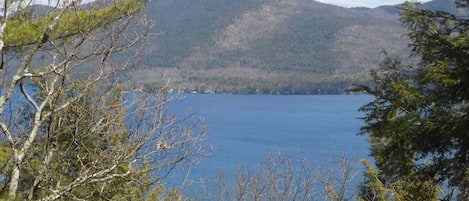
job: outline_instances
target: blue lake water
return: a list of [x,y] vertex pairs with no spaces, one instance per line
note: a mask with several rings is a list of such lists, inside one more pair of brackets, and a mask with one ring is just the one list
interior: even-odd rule
[[171,104],[169,109],[180,114],[189,111],[195,111],[197,116],[203,117],[208,125],[208,132],[207,143],[212,145],[216,148],[209,156],[202,158],[200,163],[191,168],[191,178],[196,180],[204,176],[214,176],[219,169],[230,174],[237,166],[254,165],[265,160],[268,154],[288,153],[294,160],[304,158],[311,162],[313,166],[325,163],[330,157],[338,156],[342,153],[349,157],[367,158],[368,152],[368,145],[364,137],[356,135],[363,123],[358,118],[364,115],[356,110],[371,100],[371,96],[359,95],[317,95],[311,96],[289,95],[239,95],[217,94],[186,94],[184,98]]

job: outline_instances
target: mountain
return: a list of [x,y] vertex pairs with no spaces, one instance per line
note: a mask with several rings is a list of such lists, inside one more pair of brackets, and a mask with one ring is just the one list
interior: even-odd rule
[[[160,81],[162,71],[171,80],[170,88],[204,92],[261,93],[341,93],[353,83],[363,83],[369,80],[368,74],[369,70],[377,67],[384,57],[383,51],[392,56],[408,55],[406,32],[398,20],[398,11],[395,7],[385,6],[373,9],[357,8],[344,8],[325,4],[310,0],[155,0],[148,2],[147,9],[148,17],[156,21],[153,32],[161,34],[151,44],[148,50],[148,57],[144,58],[144,69],[132,73],[134,82],[145,84],[150,90],[156,82]],[[449,1],[437,0],[422,5],[436,7],[450,6]]]
[[456,0],[435,0],[431,1],[421,5],[421,6],[423,9],[427,9],[435,11],[442,11],[451,13],[457,15],[461,15],[463,14],[463,10],[457,8],[455,4]]

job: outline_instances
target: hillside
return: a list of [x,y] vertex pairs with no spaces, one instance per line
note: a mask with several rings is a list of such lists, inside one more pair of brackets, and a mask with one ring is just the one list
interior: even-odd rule
[[[324,4],[309,0],[155,0],[149,2],[147,10],[149,17],[157,22],[153,31],[161,35],[153,41],[144,62],[145,68],[132,74],[135,83],[143,83],[150,88],[154,83],[161,81],[160,76],[162,72],[171,79],[170,87],[176,89],[217,92],[247,93],[341,93],[353,83],[367,82],[369,69],[375,68],[383,58],[383,50],[392,56],[408,55],[407,40],[404,36],[405,30],[398,21],[398,12],[392,7],[379,7],[375,9],[345,8]],[[447,5],[442,1],[436,1],[424,5],[435,6],[435,2]]]

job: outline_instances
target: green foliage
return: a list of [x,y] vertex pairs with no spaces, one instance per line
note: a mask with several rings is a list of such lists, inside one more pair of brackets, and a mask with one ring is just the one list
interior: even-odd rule
[[373,169],[372,165],[370,164],[368,160],[362,160],[362,162],[366,169],[363,175],[364,180],[362,182],[359,188],[358,200],[365,201],[373,200],[382,201],[389,200],[389,189],[386,188],[384,184],[379,178],[379,171]]
[[409,200],[422,201],[436,201],[441,192],[441,190],[437,187],[433,181],[429,180],[413,180],[406,177],[399,178],[399,179],[393,182],[382,182],[381,173],[379,170],[374,170],[369,161],[363,160],[362,162],[366,169],[364,173],[364,179],[361,184],[359,188],[358,200],[363,201],[405,201]]
[[[146,2],[145,0],[114,0],[107,6],[100,6],[94,5],[87,9],[68,11],[61,16],[56,27],[52,31],[49,36],[50,40],[65,38],[79,34],[84,34],[97,29],[105,29],[108,25],[113,23],[124,17],[127,17],[139,12]],[[7,48],[10,47],[20,47],[38,42],[42,39],[44,33],[55,17],[56,17],[60,14],[61,10],[51,10],[51,11],[35,18],[22,14],[21,11],[8,19],[4,35],[4,42]]]
[[[109,155],[109,160],[114,155],[119,155],[128,138],[128,131],[124,123],[126,110],[120,100],[122,88],[118,86],[99,94],[102,88],[88,89],[88,93],[65,109],[58,112],[51,117],[43,128],[33,150],[29,152],[27,161],[21,170],[20,185],[18,192],[17,199],[22,200],[29,197],[36,199],[44,197],[48,193],[46,188],[41,188],[40,186],[66,185],[74,180],[92,165],[94,169],[106,168],[106,163],[101,158],[105,155]],[[146,165],[128,167],[128,161],[123,161],[112,173],[123,173],[132,168],[132,173],[125,177],[118,177],[109,181],[93,183],[82,187],[74,188],[69,194],[62,196],[61,200],[70,200],[76,198],[85,198],[89,200],[156,200],[166,196],[163,186],[154,184],[154,179],[151,175],[151,171],[138,172],[145,169]],[[6,176],[11,170],[11,148],[4,143],[0,148],[0,162],[2,166],[0,170],[0,176]],[[84,91],[83,84],[75,82],[66,93],[57,94],[57,100],[52,103],[57,104]],[[7,188],[8,178],[4,178],[1,182],[0,196],[7,196]],[[43,98],[42,89],[35,95],[39,99]],[[49,162],[44,161],[51,152],[52,154]],[[39,179],[39,183],[34,183]],[[173,194],[178,193],[174,190]],[[167,195],[171,197],[176,195]]]
[[2,142],[0,144],[0,193],[0,199],[6,199],[7,195],[6,191],[3,190],[7,188],[7,182],[5,182],[9,179],[7,178],[6,177],[11,170],[12,160],[11,162],[12,151],[6,143]]
[[[134,103],[124,102],[122,86],[113,84],[112,77],[126,68],[128,63],[114,65],[112,58],[120,56],[141,43],[147,36],[147,31],[151,26],[140,11],[147,1],[143,0],[115,0],[95,2],[89,5],[73,4],[82,1],[68,1],[55,8],[33,6],[19,9],[3,19],[6,29],[1,38],[6,45],[2,55],[15,55],[13,59],[3,59],[2,66],[8,67],[4,74],[0,104],[0,120],[2,136],[0,140],[0,198],[10,200],[158,200],[165,198],[177,196],[177,189],[167,194],[161,185],[156,183],[162,178],[154,175],[163,171],[170,172],[174,167],[187,160],[192,152],[185,150],[193,148],[187,144],[202,139],[194,136],[191,129],[173,128],[174,123],[164,127],[172,118],[161,114],[167,97],[163,94],[143,100]],[[156,151],[161,138],[174,139],[165,149]],[[130,63],[133,57],[125,55],[124,59]],[[150,104],[149,108],[137,103]],[[93,69],[92,73],[85,73],[89,69]],[[127,111],[131,107],[132,112]]]
[[[449,13],[418,9],[413,3],[405,3],[401,16],[401,21],[410,29],[408,34],[412,41],[413,55],[421,57],[421,62],[416,66],[406,66],[397,59],[388,58],[382,65],[380,70],[372,73],[374,86],[370,87],[364,86],[356,88],[357,91],[363,91],[374,96],[374,100],[361,108],[366,115],[363,119],[366,124],[362,129],[362,134],[367,136],[371,144],[371,154],[375,158],[377,167],[381,171],[380,176],[389,184],[395,184],[403,200],[434,200],[440,192],[439,186],[445,186],[449,191],[443,195],[451,198],[454,188],[459,200],[467,200],[469,196],[467,192],[467,177],[466,172],[469,167],[469,143],[468,122],[469,102],[469,49],[468,20]],[[457,1],[466,4],[462,9],[468,10],[467,1]]]

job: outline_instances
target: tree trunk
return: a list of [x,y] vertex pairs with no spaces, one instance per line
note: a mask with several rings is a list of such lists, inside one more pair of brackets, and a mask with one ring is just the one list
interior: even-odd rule
[[19,163],[16,162],[14,166],[14,168],[12,172],[11,177],[9,188],[9,191],[8,200],[15,200],[18,186],[19,180],[19,172],[20,166],[19,168]]

